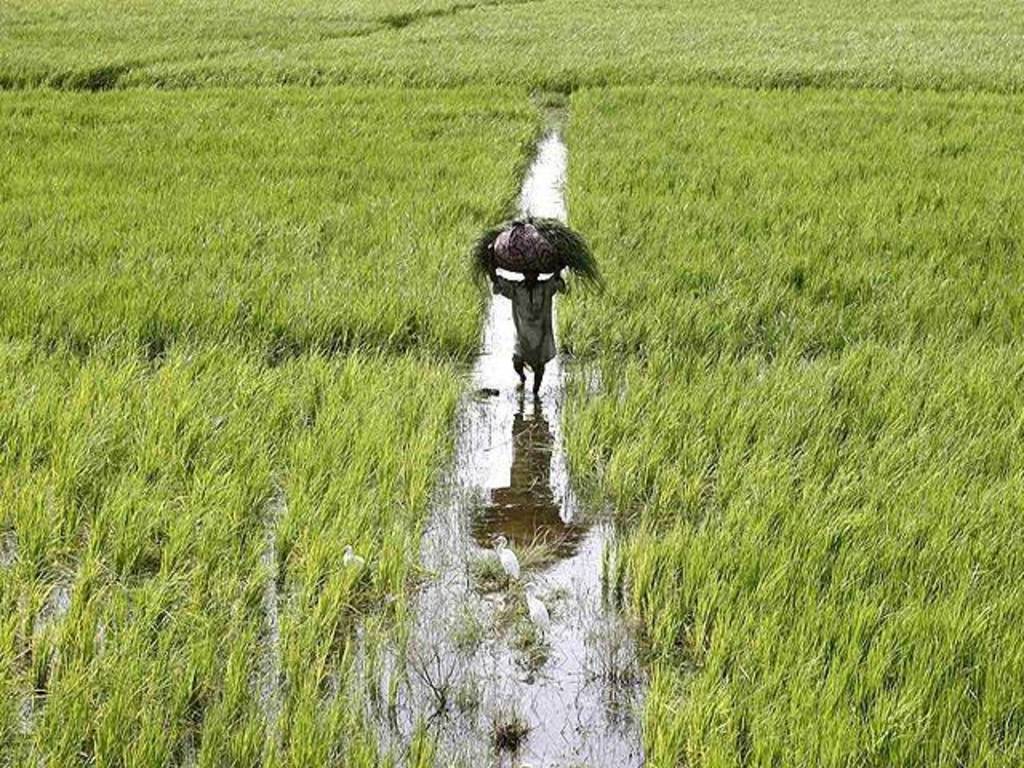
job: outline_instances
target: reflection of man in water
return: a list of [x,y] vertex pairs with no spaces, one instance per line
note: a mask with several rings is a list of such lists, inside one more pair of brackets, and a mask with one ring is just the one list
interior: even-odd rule
[[577,526],[562,522],[560,507],[554,496],[551,486],[551,465],[553,445],[553,436],[548,423],[543,414],[540,399],[534,398],[532,415],[524,412],[524,399],[521,394],[512,427],[512,459],[509,486],[492,489],[490,502],[484,511],[474,522],[474,534],[480,546],[489,546],[493,535],[502,534],[520,546],[543,540],[553,543],[559,542],[559,555],[567,556],[575,552],[575,545],[583,531]]
[[510,487],[503,489],[495,489],[493,497],[494,503],[550,508],[557,518],[558,509],[554,502],[550,484],[550,469],[553,439],[548,423],[543,414],[539,400],[534,400],[534,414],[528,418],[524,415],[523,403],[520,397],[520,406],[514,417],[512,429],[513,457],[510,472]]

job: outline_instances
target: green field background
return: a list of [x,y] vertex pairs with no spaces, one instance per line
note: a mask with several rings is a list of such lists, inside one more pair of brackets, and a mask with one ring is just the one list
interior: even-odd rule
[[582,93],[572,99],[571,215],[602,255],[609,287],[604,296],[575,299],[562,309],[563,343],[594,364],[601,388],[577,386],[567,420],[569,453],[578,476],[594,475],[635,527],[626,558],[634,602],[651,643],[653,684],[648,704],[647,737],[654,765],[1014,765],[1024,760],[1022,737],[1024,645],[1017,636],[1024,614],[1024,592],[1011,575],[1024,567],[1024,542],[1016,533],[1024,483],[1019,449],[1024,425],[1020,236],[1024,229],[1021,104],[1017,98],[861,92],[836,100],[834,93],[636,90]]
[[[468,280],[467,244],[508,211],[542,124],[541,104],[568,107],[569,221],[590,238],[609,285],[603,295],[574,291],[559,307],[560,344],[571,363],[565,414],[568,453],[576,481],[611,501],[627,533],[621,562],[650,677],[643,738],[649,766],[1016,766],[1024,763],[1024,545],[1017,529],[1023,505],[1021,244],[1024,239],[1024,5],[990,0],[837,3],[499,0],[247,1],[13,0],[0,5],[0,735],[0,766],[385,765],[353,675],[356,626],[380,644],[402,639],[429,494],[450,451],[455,410],[479,336],[483,302]],[[277,700],[267,704],[268,592],[278,596]],[[361,576],[339,566],[347,543],[369,557]],[[424,733],[404,762],[431,766],[430,738]]]
[[962,88],[1019,92],[1024,84],[1024,12],[1019,3],[996,0],[867,0],[862,2],[713,0],[701,4],[661,0],[611,2],[592,0],[362,0],[333,3],[311,0],[214,2],[135,0],[9,0],[0,11],[0,83],[10,88],[40,83],[69,88],[103,88],[139,85],[174,86],[357,83],[425,86],[489,84],[557,90],[618,84],[712,82],[754,86],[842,85],[867,87]]
[[446,94],[344,89],[278,89],[254,92],[216,89],[197,93],[138,92],[91,94],[10,93],[0,99],[4,201],[0,214],[4,247],[0,257],[0,326],[9,336],[88,349],[95,342],[117,339],[161,349],[180,338],[241,343],[279,356],[305,350],[342,351],[361,346],[390,349],[429,348],[439,356],[468,356],[476,347],[480,301],[458,253],[514,193],[514,173],[533,135],[536,116],[525,98],[472,89]]

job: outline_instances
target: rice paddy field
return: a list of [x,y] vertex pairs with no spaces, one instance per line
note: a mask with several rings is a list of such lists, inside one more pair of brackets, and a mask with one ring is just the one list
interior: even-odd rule
[[[479,300],[454,252],[501,208],[537,119],[524,100],[492,92],[409,95],[366,91],[206,92],[4,95],[3,309],[0,512],[5,542],[0,740],[6,764],[111,765],[379,764],[375,737],[358,734],[359,707],[344,693],[353,618],[371,609],[386,622],[402,614],[407,584],[416,570],[419,522],[439,463],[449,448],[452,410],[461,386],[457,363],[475,343]],[[386,554],[359,576],[339,565],[345,544]],[[432,298],[425,285],[453,287]]]
[[[358,636],[401,643],[421,579],[420,540],[433,490],[450,456],[485,309],[466,260],[473,237],[508,214],[550,105],[565,110],[570,223],[589,238],[608,283],[604,293],[573,291],[558,304],[559,343],[568,366],[564,427],[569,465],[581,493],[611,507],[623,533],[617,562],[648,678],[642,744],[648,766],[1017,766],[1024,763],[1023,419],[1024,7],[1008,2],[666,2],[389,0],[208,2],[135,0],[11,0],[0,7],[0,745],[2,766],[439,766],[427,716],[408,749],[391,755],[375,733],[355,670]],[[341,565],[346,544],[368,557],[362,570]]]
[[839,101],[829,92],[656,91],[643,89],[574,96],[571,144],[577,148],[569,206],[605,260],[607,295],[570,304],[563,316],[563,342],[598,368],[602,389],[578,392],[567,424],[578,473],[595,473],[619,510],[635,519],[627,557],[634,603],[651,643],[654,673],[646,734],[660,765],[1014,765],[1024,760],[1024,645],[1020,638],[1024,544],[1017,530],[1022,478],[1018,444],[1022,435],[1020,258],[1024,226],[1021,103],[1009,97],[855,92]]
[[427,86],[485,84],[558,90],[614,84],[716,82],[753,86],[840,85],[1022,91],[1024,65],[1019,54],[1024,26],[1019,4],[997,0],[921,0],[848,2],[711,0],[700,4],[658,0],[624,2],[585,0],[352,0],[341,3],[307,0],[213,2],[136,0],[8,0],[0,11],[0,83],[10,87],[44,83],[59,87],[100,89],[136,85],[175,86],[355,83]]

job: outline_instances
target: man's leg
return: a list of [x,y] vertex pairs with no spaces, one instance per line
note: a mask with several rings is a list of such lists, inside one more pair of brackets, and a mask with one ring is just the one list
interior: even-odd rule
[[534,395],[539,394],[544,373],[545,368],[545,364],[539,364],[533,368],[534,374],[534,380],[533,391]]
[[524,361],[519,355],[513,354],[513,367],[519,378],[521,384],[525,384],[526,378],[524,370]]

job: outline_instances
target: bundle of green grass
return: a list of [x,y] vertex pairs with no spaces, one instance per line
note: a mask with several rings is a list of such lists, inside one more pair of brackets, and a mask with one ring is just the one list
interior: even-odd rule
[[506,222],[484,232],[477,240],[472,251],[473,268],[477,279],[482,281],[493,268],[522,273],[555,273],[567,268],[584,282],[599,288],[603,286],[603,280],[590,248],[582,236],[556,219],[527,217]]

